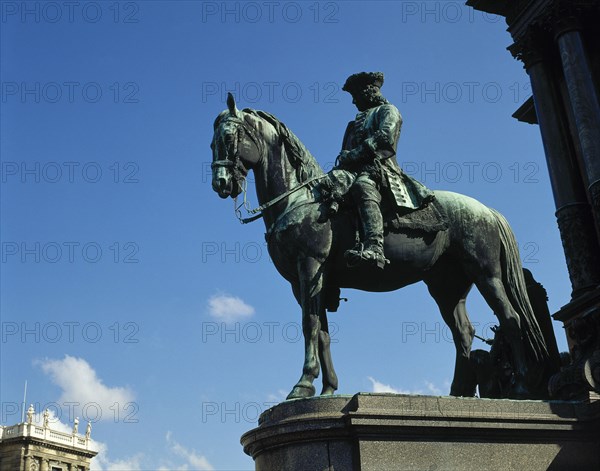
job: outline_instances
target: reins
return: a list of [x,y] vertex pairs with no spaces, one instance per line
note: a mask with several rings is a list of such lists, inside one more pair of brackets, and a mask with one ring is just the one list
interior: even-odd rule
[[[234,212],[241,224],[246,224],[254,221],[262,217],[263,217],[263,212],[291,195],[301,189],[316,181],[326,177],[326,173],[308,180],[280,195],[264,204],[254,209],[251,209],[247,200],[247,182],[244,177],[242,186],[243,201],[238,207],[237,202],[237,196],[234,200]],[[242,217],[240,209],[243,207],[249,214],[253,214],[254,216],[247,218]]]

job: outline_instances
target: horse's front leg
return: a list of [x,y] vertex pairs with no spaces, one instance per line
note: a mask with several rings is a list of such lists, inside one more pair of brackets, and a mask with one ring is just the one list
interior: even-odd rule
[[320,371],[319,354],[320,313],[323,308],[323,283],[322,266],[320,262],[310,257],[306,257],[298,262],[299,286],[300,290],[299,297],[302,309],[302,325],[305,344],[305,355],[302,376],[287,397],[287,399],[310,397],[314,396],[315,390],[313,383]]
[[329,332],[328,321],[325,309],[323,308],[320,314],[320,325],[321,329],[319,333],[319,357],[323,373],[323,387],[321,395],[332,395],[338,388],[338,379],[334,369],[332,359],[330,347],[331,341]]

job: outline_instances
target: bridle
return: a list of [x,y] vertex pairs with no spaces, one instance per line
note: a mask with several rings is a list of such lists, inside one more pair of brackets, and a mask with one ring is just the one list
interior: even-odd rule
[[[248,170],[243,164],[240,155],[240,144],[243,138],[243,133],[249,136],[254,143],[259,153],[260,159],[264,158],[265,151],[263,143],[256,134],[256,131],[246,124],[242,119],[235,117],[230,117],[226,119],[239,125],[236,129],[236,139],[234,142],[233,160],[228,158],[216,160],[211,163],[211,169],[213,169],[221,167],[231,169],[233,176],[238,182],[243,179],[245,180]],[[239,132],[240,128],[243,132]]]
[[254,129],[245,123],[245,121],[235,116],[227,117],[227,120],[236,124],[236,139],[234,142],[233,160],[228,158],[216,160],[211,163],[211,169],[222,168],[226,168],[231,172],[234,179],[239,186],[243,195],[243,202],[238,205],[237,200],[239,195],[234,198],[234,213],[238,219],[243,224],[248,223],[260,218],[262,214],[246,218],[242,218],[241,208],[244,208],[249,214],[254,214],[259,211],[251,209],[250,204],[247,200],[247,178],[248,170],[243,164],[240,154],[240,144],[242,141],[244,132],[253,142],[259,153],[259,159],[263,159],[265,155],[265,150],[264,145]]
[[[247,179],[248,169],[244,166],[240,154],[240,145],[244,132],[253,141],[259,153],[259,161],[266,158],[266,151],[262,139],[259,138],[255,129],[245,123],[245,121],[237,117],[229,117],[226,119],[239,125],[238,129],[242,128],[243,132],[236,132],[237,138],[235,142],[233,159],[216,160],[211,163],[211,169],[220,168],[226,168],[231,170],[233,177],[239,186],[243,195],[243,199],[242,203],[238,205],[237,200],[239,195],[234,198],[234,213],[241,224],[246,224],[263,217],[263,212],[294,193],[312,183],[325,177],[325,174],[312,178],[276,197],[264,204],[256,208],[252,209],[247,199]],[[242,208],[251,216],[246,218],[242,217]]]

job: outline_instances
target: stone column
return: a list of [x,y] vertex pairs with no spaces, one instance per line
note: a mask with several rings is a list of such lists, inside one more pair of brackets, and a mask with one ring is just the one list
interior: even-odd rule
[[600,284],[600,250],[594,227],[591,208],[588,201],[568,127],[567,116],[560,100],[557,88],[552,77],[549,60],[541,51],[553,49],[552,41],[542,32],[532,29],[527,35],[509,48],[514,56],[523,61],[531,82],[535,106],[546,158],[556,209],[556,215],[572,287],[572,297],[576,297]]
[[[590,203],[592,219],[589,223],[591,229],[597,232],[597,241],[600,236],[600,104],[589,61],[584,47],[579,20],[585,18],[588,11],[576,2],[557,0],[554,5],[554,10],[549,16],[551,28],[554,34],[560,65],[558,74],[563,78],[562,91],[564,106],[568,112],[572,138],[576,146],[580,170],[587,198]],[[573,300],[553,316],[564,323],[571,355],[571,364],[552,377],[549,383],[551,395],[563,398],[575,398],[588,399],[590,389],[600,394],[600,289],[595,289]],[[600,264],[596,262],[595,275],[600,271]],[[578,226],[573,233],[577,239]],[[589,14],[593,15],[594,11],[590,9]]]
[[25,456],[25,468],[23,468],[27,471],[30,471],[32,466],[35,462],[36,464],[36,460],[34,456],[30,454],[31,452],[32,451],[28,451],[29,454]]
[[584,176],[593,210],[596,228],[600,235],[600,104],[592,76],[592,71],[584,47],[578,24],[573,17],[558,22],[556,37],[559,50],[569,97],[573,112],[582,155]]

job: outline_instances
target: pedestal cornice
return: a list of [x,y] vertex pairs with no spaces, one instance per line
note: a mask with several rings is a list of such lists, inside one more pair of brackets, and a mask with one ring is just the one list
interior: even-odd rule
[[[600,439],[594,431],[600,426],[600,402],[593,403],[560,401],[523,401],[368,393],[360,393],[353,396],[334,396],[286,401],[261,414],[258,427],[243,435],[241,441],[245,452],[255,459],[256,470],[288,469],[320,470],[324,469],[349,470],[397,469],[418,470],[422,469],[479,470],[485,461],[487,469],[545,469],[553,465],[559,468],[567,463],[584,470],[600,466],[600,457],[596,453]],[[507,454],[511,456],[510,467],[506,460]]]

